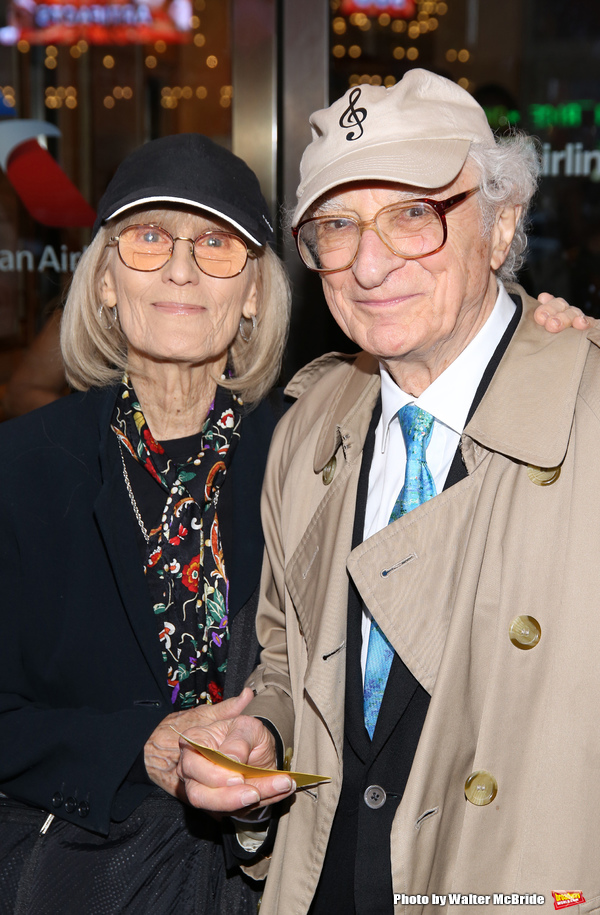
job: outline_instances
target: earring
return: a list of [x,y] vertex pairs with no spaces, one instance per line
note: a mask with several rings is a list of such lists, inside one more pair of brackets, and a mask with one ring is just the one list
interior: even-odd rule
[[102,317],[104,309],[104,303],[102,303],[98,310],[98,319],[101,326],[104,329],[108,331],[112,330],[118,322],[118,315],[116,305],[112,307],[106,305],[109,316],[108,323],[102,321]]
[[[244,342],[248,343],[251,339],[257,326],[257,320],[255,315],[252,315],[250,319],[243,316],[241,317],[239,327],[239,332]],[[248,335],[244,332],[244,321],[251,321],[251,329]]]

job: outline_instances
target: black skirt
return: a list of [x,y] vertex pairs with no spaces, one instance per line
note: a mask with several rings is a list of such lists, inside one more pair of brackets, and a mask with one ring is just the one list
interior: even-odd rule
[[256,915],[262,888],[237,870],[226,872],[220,830],[217,822],[200,811],[185,806],[159,789],[155,790],[123,823],[112,823],[108,836],[99,836],[58,818],[49,819],[48,813],[0,796],[0,915],[146,915]]

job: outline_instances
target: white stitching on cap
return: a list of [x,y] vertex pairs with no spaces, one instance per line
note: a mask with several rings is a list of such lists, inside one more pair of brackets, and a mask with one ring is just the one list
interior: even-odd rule
[[216,209],[206,205],[202,205],[195,201],[184,198],[160,195],[160,196],[141,198],[135,201],[126,204],[118,209],[105,219],[104,223],[114,218],[129,209],[148,203],[168,202],[171,203],[184,203],[218,216],[239,230],[245,236],[258,246],[263,248],[264,244],[259,241],[246,229],[230,217]]

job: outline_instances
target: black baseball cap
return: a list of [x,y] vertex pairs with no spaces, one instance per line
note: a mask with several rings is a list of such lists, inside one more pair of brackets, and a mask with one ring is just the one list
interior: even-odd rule
[[134,151],[120,164],[99,203],[92,233],[93,238],[102,225],[133,207],[164,203],[199,209],[223,219],[254,244],[261,247],[274,239],[269,209],[261,191],[257,177],[243,160],[207,137],[197,133],[187,133],[167,136],[148,142]]

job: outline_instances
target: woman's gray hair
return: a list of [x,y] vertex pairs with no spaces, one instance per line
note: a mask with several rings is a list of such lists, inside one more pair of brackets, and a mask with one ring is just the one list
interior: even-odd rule
[[[61,347],[67,378],[71,386],[79,390],[106,386],[118,382],[128,366],[127,341],[118,322],[118,309],[102,307],[102,282],[112,252],[107,243],[132,221],[129,214],[102,227],[82,256],[73,276],[66,300],[61,326]],[[234,376],[228,381],[219,380],[219,384],[235,391],[248,404],[258,402],[277,381],[288,332],[291,297],[289,282],[281,261],[271,248],[255,248],[256,259],[249,259],[245,269],[254,270],[257,287],[257,324],[248,341],[244,340],[238,331],[229,349],[229,362]],[[162,211],[143,213],[144,220],[156,221]]]
[[504,206],[521,206],[514,237],[504,262],[495,274],[504,282],[513,281],[523,263],[527,245],[527,232],[530,204],[536,190],[541,167],[540,157],[533,138],[516,132],[509,136],[497,139],[495,148],[472,143],[466,164],[474,169],[478,175],[480,187],[479,199],[483,220],[483,232],[487,234],[492,231],[496,214]]

